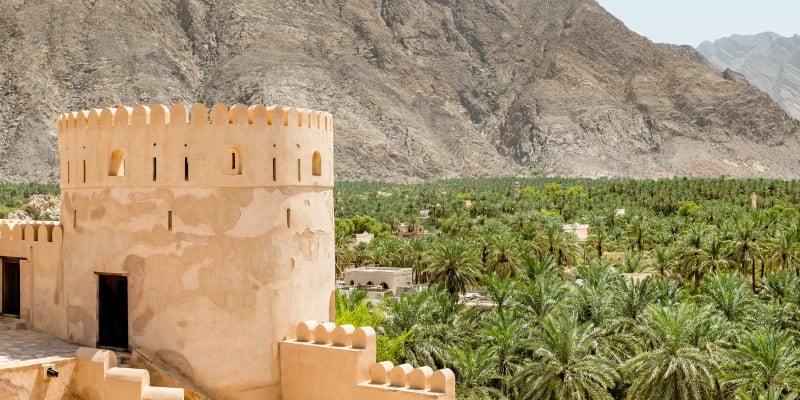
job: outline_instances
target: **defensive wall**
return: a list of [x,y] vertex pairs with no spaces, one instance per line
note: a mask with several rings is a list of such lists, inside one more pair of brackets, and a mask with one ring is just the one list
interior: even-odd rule
[[91,346],[101,342],[102,321],[98,322],[98,278],[122,275],[127,281],[129,346],[149,350],[160,360],[214,396],[227,399],[259,399],[280,397],[280,377],[277,344],[291,332],[295,321],[309,318],[329,320],[329,302],[334,285],[332,126],[330,114],[280,107],[214,105],[210,112],[202,105],[195,105],[189,114],[181,104],[170,108],[160,105],[108,108],[63,114],[59,120],[59,145],[61,157],[62,221],[65,231],[62,254],[66,270],[64,285],[70,289],[67,304],[67,336],[70,341]]
[[[94,109],[60,115],[58,122],[62,202],[61,223],[0,221],[0,259],[20,260],[20,317],[31,328],[83,345],[142,349],[171,371],[216,398],[225,399],[455,399],[453,372],[375,363],[374,331],[314,322],[313,336],[310,322],[293,325],[298,321],[334,321],[333,124],[330,114],[305,109],[218,104],[211,108],[161,105]],[[160,393],[170,399],[178,392],[149,388],[149,375],[112,366],[107,352],[82,351],[90,360],[79,359],[74,379],[96,379],[88,398],[104,398],[120,384],[145,399]],[[101,294],[104,282],[116,282],[110,295]],[[111,345],[102,332],[118,334]],[[109,317],[109,303],[121,308]]]
[[372,400],[455,400],[455,375],[448,369],[435,371],[426,366],[415,368],[408,364],[394,365],[389,361],[376,362],[376,333],[371,327],[356,328],[351,325],[337,325],[331,322],[320,322],[311,320],[298,323],[293,339],[284,340],[280,345],[280,356],[283,379],[283,400],[324,400],[333,399]]
[[[64,272],[62,258],[63,229],[60,223],[56,222],[9,220],[0,220],[0,257],[18,260],[20,265],[19,272],[20,295],[19,299],[20,317],[29,329],[34,329],[64,338],[66,337],[66,307],[63,286]],[[0,310],[3,309],[3,296],[0,296]],[[3,275],[0,273],[0,288],[2,284]]]

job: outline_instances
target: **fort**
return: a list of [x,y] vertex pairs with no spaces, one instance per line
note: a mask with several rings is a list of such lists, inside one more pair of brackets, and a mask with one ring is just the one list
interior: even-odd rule
[[63,114],[58,120],[62,212],[60,223],[0,220],[0,259],[2,263],[2,313],[19,319],[29,328],[84,346],[76,356],[72,381],[60,390],[46,390],[46,398],[129,399],[185,397],[183,390],[149,390],[149,371],[118,367],[112,348],[146,355],[184,383],[218,399],[455,399],[453,372],[375,362],[375,332],[366,327],[334,325],[333,122],[329,113],[293,108],[217,104],[211,108],[160,105],[95,109]]

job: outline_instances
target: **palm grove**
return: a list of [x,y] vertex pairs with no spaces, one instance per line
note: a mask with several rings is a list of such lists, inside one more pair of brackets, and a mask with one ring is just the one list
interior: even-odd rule
[[[376,326],[379,333],[379,359],[451,368],[457,373],[459,399],[794,399],[800,392],[800,351],[797,346],[800,323],[800,181],[708,179],[681,179],[652,181],[556,179],[537,178],[524,180],[498,179],[458,180],[411,185],[397,185],[369,182],[340,182],[335,189],[337,275],[345,269],[372,265],[413,268],[415,281],[427,288],[372,305],[362,291],[337,296],[337,322]],[[432,233],[421,239],[403,239],[391,236],[391,228],[401,223],[424,224]],[[580,244],[562,225],[575,222],[590,224],[589,238]],[[468,290],[479,290],[491,300],[480,305],[466,304],[458,296]],[[372,232],[377,236],[369,245],[348,246],[353,232]],[[651,276],[639,282],[621,277],[624,272],[646,272]],[[751,192],[759,198],[756,209],[751,206]]]

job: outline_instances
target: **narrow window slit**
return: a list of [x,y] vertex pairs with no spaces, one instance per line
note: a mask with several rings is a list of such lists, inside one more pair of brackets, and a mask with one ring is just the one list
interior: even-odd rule
[[84,159],[82,162],[82,179],[83,183],[86,183],[86,162]]
[[291,221],[290,217],[291,211],[292,210],[288,209],[286,211],[286,222],[287,228],[291,228]]
[[155,181],[157,180],[157,158],[155,157],[153,157],[152,162],[152,180]]
[[173,230],[173,213],[172,211],[168,211],[168,230],[171,231]]
[[272,180],[275,181],[276,181],[276,158],[273,158],[272,161]]
[[76,228],[77,226],[77,210],[73,210],[73,228]]
[[189,181],[189,168],[188,157],[185,157],[184,160],[184,179],[185,181]]
[[297,159],[297,177],[299,183],[301,180],[301,159]]

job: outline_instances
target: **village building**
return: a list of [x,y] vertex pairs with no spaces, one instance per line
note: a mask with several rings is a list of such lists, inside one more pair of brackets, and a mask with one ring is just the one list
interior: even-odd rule
[[392,232],[394,236],[405,238],[411,238],[418,239],[422,238],[428,234],[428,232],[422,224],[410,225],[404,223],[400,223],[397,228]]
[[588,234],[589,224],[580,224],[576,222],[572,224],[565,224],[561,227],[565,233],[573,234],[578,242],[584,242],[588,239]]
[[[179,399],[194,388],[212,398],[309,400],[318,399],[455,399],[453,371],[376,362],[375,333],[371,328],[334,325],[333,121],[330,114],[311,110],[280,107],[215,105],[210,111],[201,104],[192,107],[159,105],[95,109],[64,114],[57,119],[62,200],[60,223],[0,220],[1,312],[33,329],[83,346],[73,360],[59,364],[60,378],[23,379],[28,370],[0,369],[0,398],[6,389],[45,393],[48,399],[72,396],[85,399]],[[115,353],[106,349],[130,351],[141,367],[158,368],[184,389],[152,388],[148,369],[118,367]]]
[[348,286],[368,289],[371,288],[379,288],[385,291],[390,291],[395,294],[399,293],[398,289],[404,289],[412,287],[413,269],[411,268],[371,267],[364,267],[360,268],[351,268],[344,271],[344,280]]

